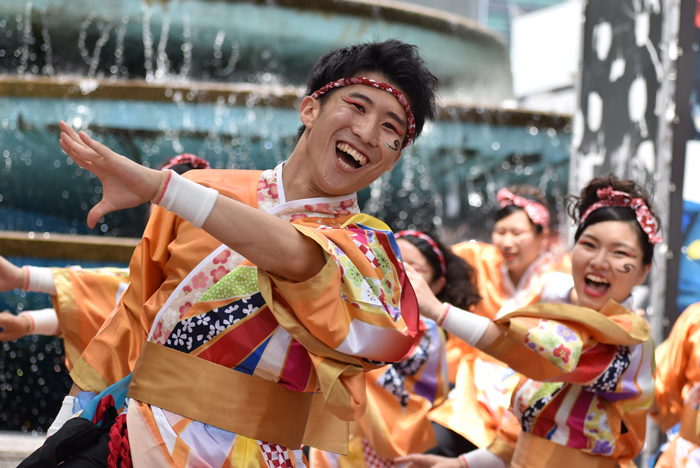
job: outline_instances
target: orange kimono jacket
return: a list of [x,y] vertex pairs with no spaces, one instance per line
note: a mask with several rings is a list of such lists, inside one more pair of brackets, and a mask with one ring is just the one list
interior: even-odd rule
[[700,466],[700,437],[697,430],[698,403],[691,393],[697,394],[700,383],[700,302],[691,306],[683,312],[674,325],[668,339],[658,347],[656,352],[657,366],[655,389],[655,401],[651,414],[661,429],[665,431],[680,423],[679,434],[671,438],[669,446],[660,457],[656,466],[662,468],[674,468]]
[[57,295],[51,297],[59,322],[59,337],[63,338],[67,369],[71,370],[73,366],[114,308],[129,282],[129,269],[111,268],[105,268],[83,269],[79,267],[52,268]]
[[225,195],[291,222],[298,230],[324,248],[327,264],[315,277],[303,282],[292,282],[260,270],[243,257],[171,213],[156,209],[131,262],[131,284],[117,307],[70,373],[83,390],[101,391],[111,384],[128,382],[129,409],[126,415],[132,452],[144,466],[190,468],[205,466],[264,466],[274,460],[288,468],[301,464],[300,442],[341,452],[347,449],[347,421],[357,419],[366,406],[364,369],[401,360],[417,338],[418,317],[416,301],[400,262],[400,255],[390,230],[375,219],[359,214],[354,194],[334,199],[284,200],[281,165],[273,171],[193,171],[187,176]]
[[600,311],[564,304],[539,304],[509,313],[495,321],[508,329],[483,351],[500,360],[523,375],[513,394],[511,408],[522,428],[510,465],[514,468],[531,468],[555,466],[617,467],[618,463],[624,466],[640,453],[644,443],[647,415],[653,399],[654,387],[654,345],[645,320],[613,301],[609,301]]

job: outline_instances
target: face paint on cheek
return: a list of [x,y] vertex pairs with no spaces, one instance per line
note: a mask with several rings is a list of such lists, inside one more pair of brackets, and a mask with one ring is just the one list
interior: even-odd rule
[[399,148],[400,143],[399,140],[395,140],[394,143],[395,146],[393,147],[388,143],[385,142],[385,145],[390,149],[394,151],[397,151]]
[[624,264],[622,270],[616,268],[615,270],[620,273],[628,273],[632,271],[635,267],[634,265],[630,264]]

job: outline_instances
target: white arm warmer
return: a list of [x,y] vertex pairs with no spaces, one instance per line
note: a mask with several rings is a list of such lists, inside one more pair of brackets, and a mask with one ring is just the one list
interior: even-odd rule
[[478,341],[482,338],[491,322],[489,319],[463,310],[453,306],[450,306],[442,323],[442,328],[449,333],[456,336],[471,346],[475,346]]
[[26,311],[21,313],[21,315],[27,315],[31,319],[32,325],[29,334],[31,334],[50,336],[56,335],[59,329],[59,323],[57,315],[54,309],[42,309],[44,310]]
[[47,432],[47,436],[50,437],[60,429],[73,415],[73,403],[76,397],[70,396],[66,396],[63,401],[61,408],[58,413],[55,419],[49,428]]
[[482,448],[459,456],[466,462],[467,468],[507,468],[506,462],[485,448]]
[[158,205],[173,213],[189,222],[197,228],[201,228],[213,209],[219,195],[217,191],[186,179],[182,177],[173,171],[171,171],[162,195],[157,202]]
[[51,268],[28,266],[27,268],[28,280],[27,291],[31,292],[48,293],[46,294],[56,295],[57,293],[53,275]]
[[574,286],[572,276],[568,274],[559,272],[553,272],[546,275],[545,281],[545,285],[542,291],[540,299],[542,303],[563,303],[568,304],[571,290]]

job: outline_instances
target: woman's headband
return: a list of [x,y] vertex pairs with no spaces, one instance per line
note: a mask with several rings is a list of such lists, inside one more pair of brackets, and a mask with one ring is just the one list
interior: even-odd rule
[[427,242],[437,256],[441,267],[441,273],[442,277],[446,277],[446,262],[443,254],[434,240],[429,236],[419,231],[411,230],[404,230],[399,232],[395,236],[396,238],[400,238],[408,236],[411,236],[419,238]]
[[529,200],[523,197],[515,195],[506,188],[501,188],[497,194],[497,198],[500,204],[500,210],[510,205],[514,205],[522,208],[533,223],[533,224],[542,226],[544,228],[549,228],[550,216],[546,207],[542,204],[533,200]]
[[654,245],[663,241],[663,239],[657,235],[658,226],[648,207],[642,198],[634,198],[629,194],[625,192],[613,190],[612,186],[596,190],[599,200],[589,207],[581,216],[580,225],[583,225],[588,216],[594,211],[601,208],[618,206],[632,209],[635,213],[636,218],[643,231],[647,234],[650,243]]
[[202,158],[196,156],[192,154],[184,153],[169,160],[167,164],[161,169],[163,170],[168,169],[174,166],[182,164],[189,164],[195,169],[207,169],[211,168],[209,162]]
[[312,98],[317,99],[324,94],[331,90],[338,88],[356,84],[361,84],[384,90],[388,92],[394,96],[402,106],[407,116],[407,127],[406,137],[402,146],[402,150],[413,140],[415,133],[415,120],[412,112],[407,100],[403,94],[394,87],[386,83],[363,77],[352,77],[350,78],[342,78],[336,81],[327,84],[311,94]]

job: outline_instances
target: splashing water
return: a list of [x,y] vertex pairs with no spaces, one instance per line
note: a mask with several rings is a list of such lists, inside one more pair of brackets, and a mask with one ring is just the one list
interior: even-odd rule
[[150,26],[150,22],[152,11],[148,4],[143,0],[142,1],[141,5],[142,11],[142,31],[144,51],[144,65],[146,72],[145,80],[151,83],[154,79],[153,62],[153,38]]

